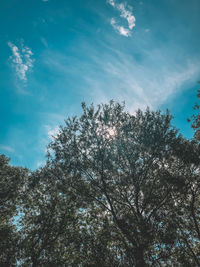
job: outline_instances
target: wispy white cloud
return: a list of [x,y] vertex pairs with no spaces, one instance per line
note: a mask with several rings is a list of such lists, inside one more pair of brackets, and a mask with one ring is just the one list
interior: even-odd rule
[[117,24],[115,19],[113,17],[110,22],[114,29],[120,34],[127,37],[131,35],[131,31],[135,26],[135,21],[136,21],[135,17],[132,13],[132,8],[131,6],[127,6],[123,3],[118,4],[114,1],[116,0],[108,0],[108,3],[112,6],[117,10],[120,12],[120,17],[125,19],[126,21],[127,19],[128,27],[128,28],[123,27],[125,26],[119,25]]
[[53,127],[49,125],[45,125],[45,126],[47,133],[49,139],[53,140],[55,136],[56,137],[59,133],[59,126],[55,126]]
[[[155,47],[154,42],[148,43],[149,47],[143,44],[143,34],[136,45],[134,41],[130,40],[129,47],[118,49],[112,39],[110,41],[113,45],[107,45],[103,42],[97,48],[90,45],[80,46],[84,54],[88,54],[88,61],[78,61],[66,53],[65,54],[53,51],[45,51],[44,58],[46,67],[59,73],[62,84],[67,84],[69,77],[80,77],[75,82],[75,88],[81,88],[81,93],[84,101],[97,103],[102,102],[106,102],[112,99],[120,102],[125,100],[130,111],[134,111],[138,108],[144,109],[148,106],[153,109],[157,109],[167,102],[176,97],[178,93],[189,88],[193,85],[195,80],[199,78],[199,57],[193,57],[189,58],[185,57],[185,50],[177,46],[170,42],[160,47]],[[71,68],[69,68],[69,61],[71,64]],[[152,35],[150,31],[148,35]]]
[[27,72],[32,69],[34,60],[32,58],[33,54],[30,48],[23,45],[23,42],[20,50],[16,45],[9,41],[8,44],[12,52],[12,56],[10,56],[10,60],[12,61],[12,64],[15,69],[17,75],[20,80],[26,82],[27,80]]
[[[104,77],[109,77],[108,81],[95,80],[95,75],[91,73],[86,77],[89,89],[92,93],[93,98],[100,96],[104,102],[113,99],[117,101],[126,101],[127,106],[132,113],[138,108],[144,109],[148,106],[153,109],[157,109],[157,108],[176,96],[179,92],[190,87],[198,77],[199,73],[199,67],[198,60],[194,61],[185,61],[183,65],[175,64],[170,64],[170,62],[166,62],[159,68],[153,65],[154,59],[163,56],[157,51],[152,52],[152,54],[147,56],[144,66],[140,65],[126,54],[119,51],[112,56],[110,54],[107,58],[98,59],[96,56],[94,59],[99,66],[99,69],[103,70],[106,76]],[[164,61],[165,57],[161,59]],[[93,91],[90,90],[94,87]],[[97,104],[99,101],[97,98]]]
[[130,30],[122,26],[118,25],[117,24],[114,18],[112,18],[110,22],[114,29],[119,32],[119,34],[127,37],[131,35]]
[[40,39],[43,45],[47,48],[48,48],[48,44],[45,38],[43,37],[40,38]]
[[132,9],[129,5],[128,8],[131,10],[126,9],[124,4],[122,3],[116,6],[119,11],[120,11],[121,15],[120,15],[121,17],[126,19],[127,20],[129,29],[132,30],[133,28],[134,26],[135,28],[135,22],[136,20],[131,11],[132,11]]
[[108,3],[114,7],[115,7],[115,1],[113,0],[108,0]]
[[14,153],[14,149],[12,147],[3,145],[0,145],[0,150],[10,152],[10,153]]

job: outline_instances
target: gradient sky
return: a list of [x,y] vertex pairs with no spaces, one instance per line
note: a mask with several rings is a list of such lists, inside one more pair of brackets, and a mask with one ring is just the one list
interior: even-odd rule
[[153,109],[170,109],[174,119],[174,123],[183,135],[189,138],[193,135],[186,118],[191,114],[196,97],[197,83],[200,77],[200,0],[131,0],[125,1],[107,0],[0,0],[0,78],[0,152],[11,158],[11,164],[25,166],[34,169],[42,165],[45,159],[45,148],[49,141],[51,135],[56,133],[57,126],[62,124],[66,116],[79,115],[81,111],[81,102],[98,104],[107,102],[111,99],[118,101],[125,101],[129,111],[133,112],[138,108],[144,109],[148,106]]

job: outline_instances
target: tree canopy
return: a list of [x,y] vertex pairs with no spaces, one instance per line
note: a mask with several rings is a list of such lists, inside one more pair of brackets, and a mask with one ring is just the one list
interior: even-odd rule
[[[15,258],[15,264],[22,266],[132,266],[138,267],[149,266],[200,266],[200,183],[199,179],[200,149],[198,141],[184,139],[171,124],[171,116],[168,111],[164,113],[147,110],[145,112],[138,110],[135,114],[131,114],[125,110],[125,105],[111,101],[109,104],[102,104],[97,107],[82,105],[83,111],[81,116],[69,118],[65,121],[65,125],[61,126],[58,134],[49,145],[46,166],[31,173],[19,168],[10,167],[6,158],[2,156],[4,163],[0,177],[3,185],[16,183],[15,190],[6,187],[12,208],[5,206],[10,219],[18,211],[19,222],[14,231],[17,236],[17,243],[8,245],[8,249],[18,248]],[[11,222],[1,217],[1,220],[7,227]],[[15,173],[21,173],[19,181],[13,177]]]

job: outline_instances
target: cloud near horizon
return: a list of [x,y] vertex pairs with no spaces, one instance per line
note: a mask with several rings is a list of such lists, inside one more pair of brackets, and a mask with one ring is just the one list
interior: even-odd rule
[[[139,108],[144,109],[148,106],[155,110],[168,101],[176,96],[176,94],[190,87],[198,77],[199,69],[198,59],[183,59],[178,64],[177,58],[173,55],[166,54],[166,47],[149,52],[144,50],[140,45],[140,53],[145,54],[142,63],[138,62],[134,57],[130,57],[128,51],[119,50],[111,47],[100,57],[98,56],[100,52],[90,46],[83,50],[85,54],[90,50],[90,57],[88,57],[88,62],[81,62],[74,59],[69,55],[61,53],[58,51],[49,51],[43,54],[43,63],[48,70],[55,71],[60,74],[60,83],[53,85],[57,87],[67,84],[68,78],[75,72],[81,83],[81,87],[83,91],[83,95],[87,95],[87,102],[97,104],[100,102],[107,102],[112,99],[120,102],[125,101],[128,109],[132,112]],[[162,68],[157,66],[154,58],[159,58]],[[73,68],[68,67],[69,62],[72,62]],[[174,51],[177,49],[173,46]]]
[[10,61],[11,60],[13,68],[15,69],[17,77],[22,81],[25,82],[27,81],[27,72],[31,70],[33,68],[33,64],[34,60],[32,58],[33,54],[30,48],[26,46],[23,45],[23,42],[20,50],[16,45],[9,41],[8,44],[12,52],[12,56],[9,57]]
[[14,153],[14,149],[10,146],[2,145],[0,143],[0,149],[7,152]]
[[53,140],[54,140],[55,137],[59,134],[59,130],[60,130],[59,126],[57,125],[53,127],[49,125],[45,125],[46,131],[47,131],[48,139]]

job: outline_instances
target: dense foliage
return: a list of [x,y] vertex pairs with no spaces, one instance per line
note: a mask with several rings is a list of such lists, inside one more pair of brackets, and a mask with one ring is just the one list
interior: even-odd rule
[[138,267],[149,266],[200,266],[200,178],[199,174],[200,158],[199,140],[188,140],[179,135],[176,129],[171,126],[171,117],[169,113],[153,112],[148,109],[144,112],[138,110],[134,116],[124,110],[124,106],[111,101],[108,105],[100,105],[95,109],[92,105],[88,107],[83,103],[83,114],[79,117],[68,118],[65,122],[65,126],[61,127],[59,133],[49,145],[46,166],[33,172],[10,166],[6,157],[2,155],[0,159],[1,168],[0,172],[1,234],[1,247],[0,266],[110,266],[134,266]]
[[[198,140],[199,142],[200,140],[200,102],[199,104],[200,96],[200,89],[198,89],[197,92],[197,96],[198,102],[196,102],[193,108],[195,112],[194,113],[191,117],[192,118],[188,118],[188,122],[192,122],[191,125],[191,126],[195,131],[194,138]],[[200,84],[200,80],[198,83]]]
[[9,266],[15,266],[16,261],[18,252],[18,248],[20,236],[20,232],[17,229],[16,223],[14,223],[15,217],[18,213],[18,208],[20,205],[23,198],[24,193],[23,192],[25,188],[25,179],[27,172],[27,170],[21,168],[13,167],[9,166],[9,161],[4,155],[0,155],[0,266],[4,267]]

